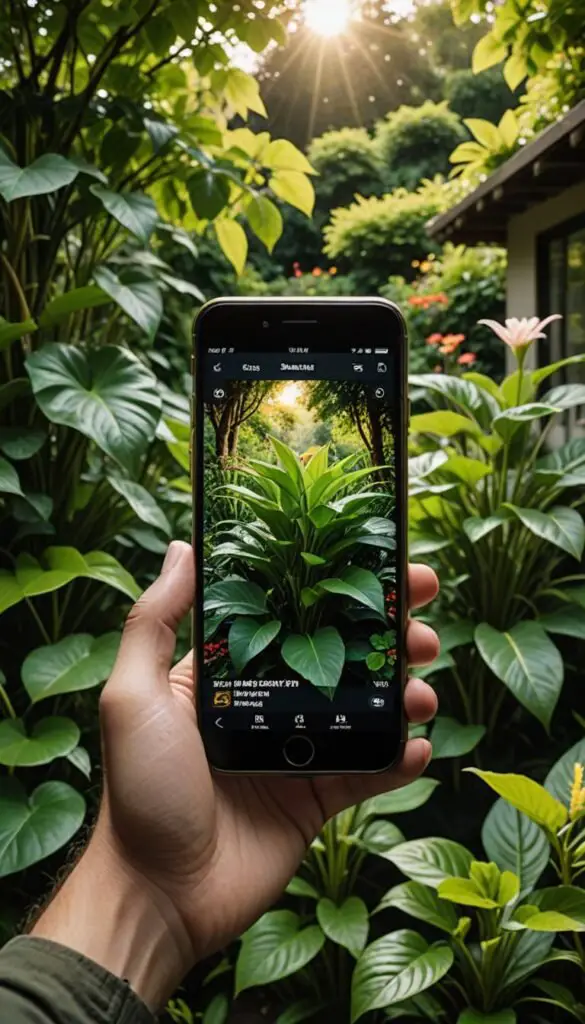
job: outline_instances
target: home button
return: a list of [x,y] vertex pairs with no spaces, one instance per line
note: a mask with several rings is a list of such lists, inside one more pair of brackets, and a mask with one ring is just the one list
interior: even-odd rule
[[296,768],[303,768],[310,764],[314,757],[315,753],[315,749],[313,743],[307,737],[301,736],[292,736],[286,743],[283,749],[284,756],[290,765]]

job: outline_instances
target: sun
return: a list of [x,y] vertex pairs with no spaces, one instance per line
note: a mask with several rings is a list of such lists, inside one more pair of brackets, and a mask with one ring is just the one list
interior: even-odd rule
[[303,389],[298,383],[290,382],[284,386],[275,399],[276,404],[284,406],[293,407],[297,405],[303,394]]
[[304,19],[307,27],[321,36],[332,37],[342,34],[348,26],[352,14],[350,0],[306,0],[304,7]]

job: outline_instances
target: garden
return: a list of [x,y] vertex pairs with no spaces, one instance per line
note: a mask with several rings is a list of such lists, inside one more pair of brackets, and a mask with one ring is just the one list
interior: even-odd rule
[[[231,946],[197,968],[166,1008],[167,1019],[180,1024],[234,1022],[376,1024],[400,1018],[449,1024],[554,1024],[585,1019],[585,728],[582,669],[585,634],[585,439],[577,433],[557,443],[568,413],[585,405],[585,386],[563,382],[563,363],[585,361],[579,352],[550,364],[530,357],[553,324],[503,323],[507,252],[495,246],[440,245],[428,232],[428,220],[448,208],[585,96],[585,16],[566,0],[369,0],[339,5],[339,22],[323,0],[135,0],[119,6],[106,0],[10,0],[0,17],[0,943],[17,933],[79,847],[97,809],[101,786],[98,699],[114,662],[125,616],[158,572],[170,538],[190,538],[190,339],[193,316],[204,301],[218,295],[382,295],[401,304],[411,338],[410,558],[431,564],[441,577],[441,595],[423,617],[440,632],[441,653],[434,665],[417,671],[440,695],[436,722],[411,731],[431,738],[434,757],[423,779],[335,816],[314,841],[282,899]],[[206,411],[206,470],[214,497],[204,512],[211,575],[206,583],[206,651],[219,675],[248,665],[250,621],[222,614],[234,572],[259,591],[253,658],[294,667],[321,701],[332,699],[346,661],[353,675],[391,676],[394,656],[393,451],[380,448],[380,424],[353,389],[299,388],[294,395],[260,384],[218,420]],[[337,651],[337,669],[323,678],[313,674],[302,641],[321,630]],[[325,509],[299,567],[298,537],[312,488]],[[294,547],[294,571],[270,575]],[[179,630],[179,655],[189,651],[189,623]]]

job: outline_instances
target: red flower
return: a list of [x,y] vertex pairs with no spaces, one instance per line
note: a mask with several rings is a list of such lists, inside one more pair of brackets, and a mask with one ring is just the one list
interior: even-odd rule
[[469,365],[473,365],[477,361],[477,357],[474,353],[468,352],[459,356],[457,361],[459,365],[463,365],[464,366]]
[[294,271],[294,277],[297,278],[303,277],[302,276],[302,272],[297,266]]
[[426,343],[434,346],[440,344],[443,340],[443,335],[439,333],[434,333],[426,338]]

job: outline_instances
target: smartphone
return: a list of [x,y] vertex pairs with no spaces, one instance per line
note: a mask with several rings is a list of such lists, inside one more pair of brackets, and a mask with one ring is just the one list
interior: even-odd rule
[[199,721],[210,765],[223,772],[310,775],[382,772],[400,760],[405,740],[403,697],[407,671],[405,640],[407,609],[407,344],[404,323],[397,306],[381,299],[222,299],[211,301],[198,313],[194,335],[193,446],[194,545],[197,577],[194,622]]

